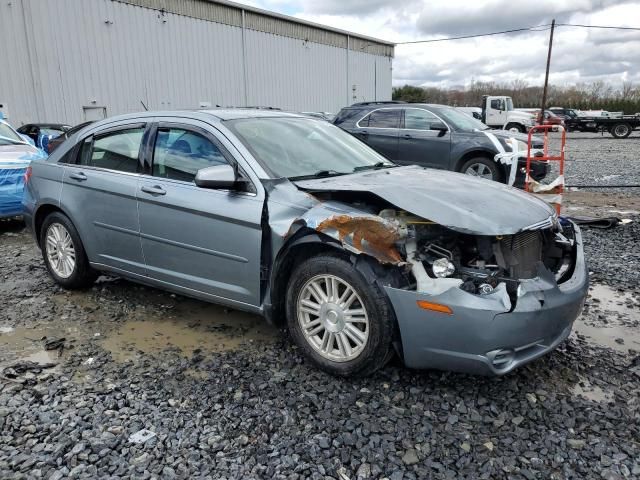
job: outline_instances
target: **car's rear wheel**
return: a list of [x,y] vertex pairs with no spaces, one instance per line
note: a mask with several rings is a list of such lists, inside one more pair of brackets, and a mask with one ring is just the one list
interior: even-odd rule
[[476,157],[468,160],[461,167],[460,171],[468,175],[475,176],[495,181],[502,181],[502,174],[496,162],[491,159],[484,157]]
[[332,374],[342,376],[369,374],[382,367],[389,358],[392,349],[393,315],[384,292],[374,284],[367,282],[351,263],[336,256],[326,254],[310,258],[297,267],[290,278],[287,295],[287,320],[291,336],[310,361],[318,367]]
[[44,261],[48,271],[54,280],[63,287],[70,289],[76,289],[88,287],[96,280],[97,274],[90,266],[83,246],[77,231],[68,217],[58,211],[48,215],[43,222],[40,234],[40,244]]

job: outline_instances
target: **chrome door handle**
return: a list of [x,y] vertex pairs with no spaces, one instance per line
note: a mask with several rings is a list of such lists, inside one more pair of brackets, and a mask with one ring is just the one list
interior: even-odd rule
[[402,137],[406,139],[411,139],[412,137],[410,134],[406,134]]
[[145,186],[141,187],[141,190],[146,193],[148,193],[154,195],[165,195],[166,191],[161,187],[156,185],[157,186]]
[[87,176],[82,172],[76,172],[78,173],[73,173],[69,175],[69,178],[80,181],[84,181],[87,180]]

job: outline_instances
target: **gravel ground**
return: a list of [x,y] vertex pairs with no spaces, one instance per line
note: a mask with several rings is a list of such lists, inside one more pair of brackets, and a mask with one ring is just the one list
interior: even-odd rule
[[[609,231],[583,230],[594,288],[573,334],[557,351],[502,378],[487,378],[432,371],[412,371],[395,362],[368,379],[335,379],[308,366],[286,336],[254,317],[116,279],[103,278],[88,292],[65,292],[54,285],[45,272],[38,250],[17,222],[0,222],[0,294],[4,300],[0,315],[0,368],[24,358],[56,366],[22,374],[5,368],[0,383],[0,478],[238,478],[337,479],[500,478],[527,479],[640,478],[640,215],[626,213],[634,222]],[[640,175],[638,139],[609,141],[605,138],[570,140],[578,170],[568,176],[576,179],[599,167],[598,174]],[[634,210],[638,198],[623,190],[605,195],[581,192],[567,205],[581,213]],[[602,149],[635,145],[635,154],[617,153],[601,164],[578,159],[588,154],[599,158]],[[44,342],[65,337],[63,350],[45,351]],[[134,437],[140,431],[150,432],[147,440]]]
[[[571,132],[567,134],[566,167],[567,185],[640,185],[640,133],[635,133],[627,139],[616,139],[607,134],[600,136],[600,134],[585,132]],[[640,188],[633,190],[636,195],[640,194]]]

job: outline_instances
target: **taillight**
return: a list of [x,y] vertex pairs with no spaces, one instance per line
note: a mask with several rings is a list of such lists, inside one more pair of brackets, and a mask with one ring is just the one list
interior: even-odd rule
[[28,183],[32,175],[32,168],[30,165],[26,170],[24,176],[24,181],[25,185]]

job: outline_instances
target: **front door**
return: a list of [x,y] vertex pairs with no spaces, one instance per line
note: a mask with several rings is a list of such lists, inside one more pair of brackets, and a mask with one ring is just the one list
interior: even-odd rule
[[415,164],[432,168],[449,169],[451,138],[451,133],[450,129],[442,130],[431,129],[440,126],[446,127],[443,121],[431,112],[420,108],[406,108],[404,112],[404,118],[403,127],[400,131],[397,163],[404,165]]
[[260,262],[262,197],[254,191],[215,190],[197,187],[194,182],[195,174],[199,169],[224,163],[235,164],[235,160],[225,146],[227,142],[213,133],[213,128],[201,122],[184,119],[184,123],[159,123],[155,138],[151,170],[143,178],[139,186],[138,199],[142,246],[149,274],[153,279],[186,289],[255,306],[260,304]]
[[389,160],[396,161],[398,154],[398,136],[401,117],[401,110],[393,108],[384,108],[375,110],[358,122],[354,131],[354,135],[362,140],[379,153]]
[[145,124],[121,125],[95,136],[89,136],[81,143],[75,163],[65,164],[61,204],[79,231],[89,258],[91,262],[138,274],[145,274],[145,267],[139,237],[139,227],[136,197],[141,169],[139,159],[142,141],[145,131]]
[[505,102],[503,98],[497,97],[488,97],[486,101],[487,101],[486,112],[486,124],[493,127],[497,127],[501,128],[505,124],[507,119]]

